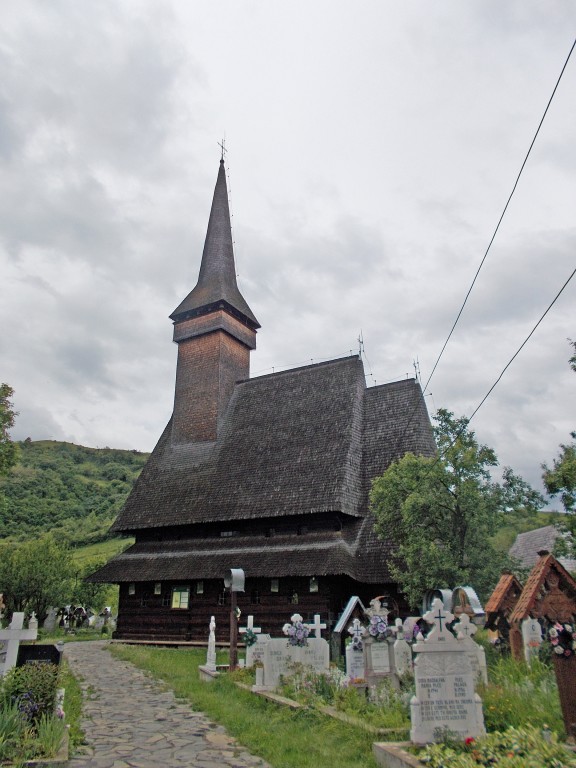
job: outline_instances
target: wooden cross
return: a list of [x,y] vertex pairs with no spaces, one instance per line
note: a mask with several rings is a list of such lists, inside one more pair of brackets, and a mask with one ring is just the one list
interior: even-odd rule
[[37,640],[37,635],[38,623],[33,614],[30,620],[28,629],[23,629],[24,617],[24,612],[14,612],[11,623],[8,628],[0,631],[0,643],[4,640],[4,651],[6,655],[3,665],[0,668],[0,675],[2,675],[12,668],[16,666],[19,646],[20,642],[24,640]]
[[261,627],[254,627],[253,624],[254,618],[252,614],[247,617],[247,626],[239,628],[239,634],[245,634],[249,630],[256,634],[261,634]]
[[314,614],[314,623],[308,623],[307,626],[310,630],[314,630],[315,637],[319,639],[321,638],[321,630],[326,628],[327,625],[324,623],[320,623],[320,614]]

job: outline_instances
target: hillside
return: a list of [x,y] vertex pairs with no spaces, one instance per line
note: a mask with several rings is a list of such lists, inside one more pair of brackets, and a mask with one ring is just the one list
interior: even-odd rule
[[20,451],[19,461],[8,478],[0,479],[0,538],[25,539],[47,531],[60,535],[76,547],[105,539],[109,528],[138,476],[149,455],[141,452],[106,448],[96,449],[58,441],[32,441],[28,439],[19,443]]

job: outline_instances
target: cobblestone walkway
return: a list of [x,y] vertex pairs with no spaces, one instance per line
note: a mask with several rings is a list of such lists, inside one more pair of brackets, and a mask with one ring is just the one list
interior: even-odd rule
[[162,686],[133,665],[115,658],[105,649],[106,641],[68,643],[65,647],[65,656],[72,670],[80,680],[84,697],[82,726],[88,744],[80,748],[68,764],[72,768],[212,768],[269,768],[268,764],[248,752],[220,726],[175,698],[173,692],[164,690]]

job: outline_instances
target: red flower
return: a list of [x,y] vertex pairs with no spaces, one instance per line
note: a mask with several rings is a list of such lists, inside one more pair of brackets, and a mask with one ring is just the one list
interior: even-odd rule
[[467,737],[465,740],[465,744],[468,745],[473,744],[475,741],[476,740],[472,737]]

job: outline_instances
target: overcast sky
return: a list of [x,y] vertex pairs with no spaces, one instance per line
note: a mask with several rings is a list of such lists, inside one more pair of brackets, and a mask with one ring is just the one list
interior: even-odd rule
[[[313,1],[75,0],[0,0],[0,380],[13,386],[18,417],[12,437],[66,440],[90,446],[152,450],[172,410],[176,354],[169,315],[196,283],[219,157],[218,141],[225,135],[239,287],[262,326],[252,358],[252,375],[349,354],[363,333],[368,385],[413,376],[415,359],[426,382],[487,246],[575,37],[576,5],[572,0]],[[568,65],[507,214],[455,332],[432,379],[426,399],[431,416],[439,407],[470,415],[576,266],[576,52]],[[568,337],[576,339],[576,282],[574,278],[471,424],[480,440],[494,447],[501,461],[538,486],[543,461],[550,462],[576,425],[576,375],[570,371]]]

